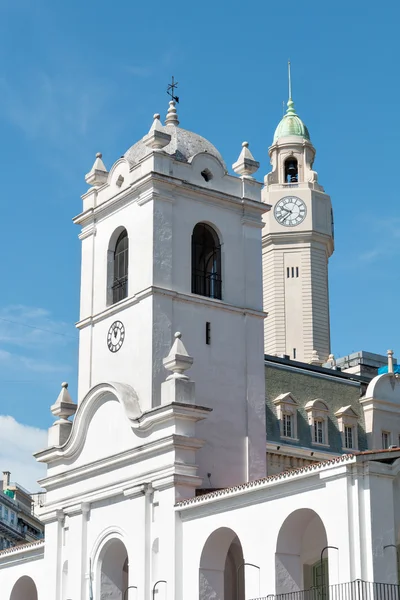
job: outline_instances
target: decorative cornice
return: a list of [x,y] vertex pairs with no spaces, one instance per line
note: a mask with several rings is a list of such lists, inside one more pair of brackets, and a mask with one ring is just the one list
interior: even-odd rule
[[210,308],[216,308],[230,312],[240,313],[246,316],[251,316],[264,319],[268,316],[264,311],[246,307],[242,307],[226,303],[222,300],[210,298],[188,293],[179,292],[156,286],[151,286],[140,291],[124,300],[109,307],[93,316],[88,316],[76,323],[77,329],[82,329],[90,325],[95,324],[138,303],[143,300],[154,295],[160,295],[172,297],[176,300],[189,303],[206,305]]
[[[125,451],[78,467],[41,480],[41,485],[49,490],[55,489],[64,485],[67,481],[71,483],[99,475],[110,470],[110,468],[116,469],[149,459],[161,453],[166,453],[175,448],[195,451],[201,448],[205,443],[201,440],[173,434],[171,435]],[[52,520],[56,520],[59,516],[55,514]],[[60,458],[61,454],[56,457]]]
[[[241,221],[242,225],[253,227],[260,229],[263,229],[265,225],[263,221],[247,216],[242,216]],[[266,212],[269,206],[269,205],[264,205],[266,208]]]
[[274,368],[292,371],[296,371],[304,373],[308,375],[312,372],[312,377],[327,379],[333,379],[338,382],[348,385],[360,386],[360,380],[351,379],[350,374],[339,371],[336,371],[328,369],[324,369],[324,372],[309,368],[306,368],[306,365],[302,366],[302,363],[295,364],[295,361],[292,361],[288,364],[272,361],[268,358],[265,358],[264,363],[267,368]]
[[399,407],[398,403],[371,397],[363,397],[360,399],[360,403],[362,406],[364,411],[367,410],[379,410],[387,412],[393,412],[398,413]]
[[[141,472],[135,476],[131,475],[120,480],[115,479],[105,487],[103,483],[77,496],[72,490],[70,496],[60,497],[51,503],[46,504],[41,511],[41,519],[47,523],[57,521],[56,514],[61,511],[66,514],[72,509],[83,513],[84,509],[79,511],[77,501],[79,502],[79,506],[90,505],[97,502],[125,496],[130,498],[143,496],[149,483],[155,491],[173,486],[175,482],[195,488],[200,487],[202,481],[196,474],[197,464],[187,465],[180,463],[171,462],[161,467],[157,467]],[[62,475],[59,476],[60,486],[62,488]],[[170,450],[171,446],[165,446],[166,450]]]
[[89,237],[94,236],[97,234],[97,230],[96,226],[92,223],[82,230],[78,237],[81,241]]
[[306,247],[313,243],[318,243],[325,247],[332,245],[332,238],[330,235],[317,232],[313,230],[304,231],[296,230],[294,231],[270,232],[264,234],[262,238],[262,247],[265,248],[275,245],[281,247],[286,245],[292,249],[293,249],[293,244],[297,244],[301,248],[303,244]]
[[167,202],[171,204],[175,203],[175,198],[172,194],[161,193],[153,188],[152,188],[139,195],[137,203],[141,206],[152,200],[157,200]]
[[[173,201],[177,193],[186,196],[190,193],[199,200],[207,202],[228,204],[239,210],[245,209],[260,216],[268,209],[268,205],[260,201],[242,197],[238,194],[237,196],[214,189],[208,189],[190,182],[156,172],[150,171],[117,194],[92,208],[76,216],[72,221],[76,224],[83,225],[95,217],[101,219],[119,208],[127,202],[137,202],[142,197],[141,204],[151,200],[153,194],[155,199]],[[169,192],[161,188],[169,189]],[[263,184],[259,183],[260,189]]]
[[292,456],[298,458],[305,459],[315,463],[319,463],[324,460],[330,460],[333,458],[342,455],[336,452],[327,452],[315,447],[308,447],[300,446],[297,444],[289,443],[294,440],[287,438],[283,438],[286,442],[278,441],[268,441],[266,447],[267,453],[282,456]]

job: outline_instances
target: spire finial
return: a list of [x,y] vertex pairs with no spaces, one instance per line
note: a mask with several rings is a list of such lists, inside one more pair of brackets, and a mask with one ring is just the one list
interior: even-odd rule
[[259,163],[255,160],[249,148],[249,144],[246,140],[242,144],[242,150],[237,161],[232,165],[233,170],[242,177],[251,178],[252,174],[257,171],[259,167]]
[[393,374],[394,373],[393,362],[393,350],[389,350],[387,351],[388,361],[388,372],[389,374]]
[[167,381],[172,379],[189,380],[189,378],[183,373],[193,365],[193,358],[188,353],[181,339],[183,335],[179,332],[176,332],[174,336],[174,342],[170,351],[167,357],[163,359],[163,364],[166,369],[173,373],[167,377]]
[[292,99],[292,95],[291,74],[291,63],[289,59],[288,64],[288,92],[289,96],[287,104],[286,115],[291,116],[296,116],[296,113],[293,100]]
[[177,126],[179,125],[179,121],[176,109],[176,105],[175,100],[171,100],[169,103],[169,107],[167,113],[166,119],[165,121],[165,125],[169,125],[172,124]]

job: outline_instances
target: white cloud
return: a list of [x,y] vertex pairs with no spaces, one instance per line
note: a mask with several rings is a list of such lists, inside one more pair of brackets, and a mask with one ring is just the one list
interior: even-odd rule
[[136,77],[149,77],[151,76],[153,72],[152,68],[147,66],[130,65],[125,67],[126,72]]
[[[400,218],[393,215],[385,219],[376,219],[370,214],[365,222],[368,224],[369,235],[364,238],[368,247],[361,251],[358,257],[360,261],[367,263],[373,263],[382,264],[378,261],[383,261],[385,258],[396,255],[398,251],[400,232]],[[371,240],[377,240],[380,242],[370,247]]]
[[52,145],[62,150],[67,146],[75,149],[79,147],[80,138],[84,138],[101,113],[111,93],[111,86],[105,81],[91,79],[79,74],[72,68],[73,75],[61,74],[51,76],[45,72],[38,69],[30,72],[14,81],[0,76],[0,104],[2,116],[12,123],[31,139],[44,139]]
[[383,251],[379,248],[375,248],[360,255],[360,260],[367,262],[373,261],[374,260],[380,257]]
[[42,308],[32,307],[21,305],[9,305],[0,307],[0,342],[15,346],[19,346],[29,348],[47,347],[57,345],[64,345],[69,342],[74,338],[77,339],[77,334],[74,326],[58,320],[53,317],[50,312]]
[[12,416],[0,415],[0,468],[2,472],[6,470],[11,472],[11,480],[18,483],[28,490],[34,492],[40,489],[37,480],[46,476],[46,466],[37,462],[31,455],[47,446],[47,431],[19,423]]

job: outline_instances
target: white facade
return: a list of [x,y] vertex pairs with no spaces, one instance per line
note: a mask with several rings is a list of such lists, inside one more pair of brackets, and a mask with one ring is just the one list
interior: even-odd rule
[[[165,127],[181,155],[188,154],[186,162],[172,159],[171,155],[140,142],[132,147],[113,167],[102,186],[91,188],[83,198],[84,210],[75,220],[82,228],[82,257],[79,372],[79,403],[92,387],[104,381],[124,382],[136,390],[142,412],[160,406],[161,384],[165,377],[162,361],[170,349],[174,332],[183,331],[189,348],[196,359],[192,372],[197,384],[197,395],[201,402],[213,410],[204,432],[199,425],[199,436],[207,441],[198,456],[200,477],[210,479],[214,488],[230,485],[265,474],[265,450],[261,432],[265,432],[262,325],[263,321],[261,271],[261,217],[268,207],[260,202],[261,185],[252,179],[229,176],[218,152],[202,138],[179,128],[177,119]],[[217,233],[221,244],[222,300],[191,294],[191,237],[197,223],[209,223]],[[129,277],[127,298],[116,304],[108,303],[109,255],[123,227],[127,232],[129,243]],[[117,353],[110,353],[106,343],[109,329],[114,321],[122,321],[125,331],[124,344]],[[215,451],[224,453],[223,469],[215,460]],[[210,324],[211,345],[205,345],[206,323]],[[212,177],[208,183],[200,173],[209,172]],[[190,157],[193,145],[197,153]]]
[[[42,483],[47,492],[40,516],[45,523],[45,541],[0,552],[0,600],[155,600],[221,600],[240,600],[362,579],[392,584],[397,582],[396,558],[390,547],[398,543],[400,450],[387,450],[370,455],[348,456],[272,477],[266,477],[265,402],[263,348],[262,267],[262,216],[271,207],[261,200],[261,187],[251,176],[258,166],[245,143],[234,169],[239,177],[228,175],[218,151],[205,139],[179,128],[175,107],[171,102],[164,128],[156,117],[149,133],[107,172],[100,155],[86,179],[92,187],[83,197],[83,213],[74,219],[82,228],[82,263],[78,405],[72,401],[65,383],[51,410],[57,419],[49,431],[49,445],[34,456],[49,467]],[[199,285],[194,275],[198,224],[201,228],[207,265]],[[330,229],[305,236],[311,246],[319,235],[329,249]],[[314,190],[303,193],[313,219]],[[399,385],[394,373],[387,379],[399,397]],[[328,216],[328,201],[324,196],[321,206]],[[196,498],[196,489],[211,492]],[[281,405],[291,401],[282,395]]]

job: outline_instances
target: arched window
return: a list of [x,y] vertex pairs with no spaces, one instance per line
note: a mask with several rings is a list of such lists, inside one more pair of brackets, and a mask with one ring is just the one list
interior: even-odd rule
[[296,159],[292,157],[289,158],[285,160],[285,183],[297,183],[298,181],[298,164]]
[[221,299],[222,295],[221,262],[221,248],[218,236],[214,229],[208,225],[203,223],[199,223],[195,227],[192,234],[192,293],[217,299]]
[[305,407],[308,417],[308,421],[311,431],[311,439],[313,444],[318,444],[327,446],[329,445],[328,434],[328,424],[329,410],[327,405],[322,399],[315,399],[306,403]]
[[128,293],[128,238],[126,230],[123,230],[119,236],[116,243],[114,252],[113,261],[112,297],[112,303],[115,303],[127,297]]

